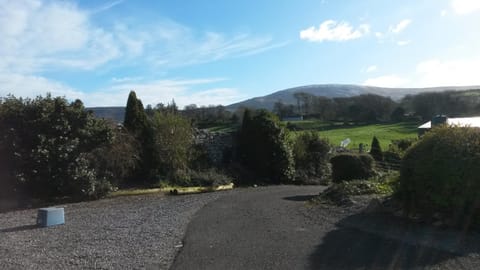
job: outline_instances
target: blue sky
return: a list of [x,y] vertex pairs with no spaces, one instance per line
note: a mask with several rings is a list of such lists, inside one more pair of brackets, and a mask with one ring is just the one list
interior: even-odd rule
[[72,99],[80,98],[88,106],[106,106],[125,105],[128,92],[133,89],[145,104],[167,103],[173,99],[181,106],[191,104],[206,105],[227,104],[291,87],[311,84],[332,83],[358,84],[391,87],[420,87],[458,85],[480,85],[480,0],[409,0],[401,1],[367,0],[360,1],[302,0],[225,1],[221,0],[197,1],[193,0],[159,1],[120,0],[116,1],[70,0],[60,1],[38,0],[0,0],[0,97],[10,93],[16,96],[31,97],[49,92]]

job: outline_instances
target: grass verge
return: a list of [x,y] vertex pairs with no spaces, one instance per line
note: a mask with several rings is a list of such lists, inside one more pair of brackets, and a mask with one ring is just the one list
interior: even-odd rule
[[169,186],[160,188],[138,189],[127,189],[115,191],[109,194],[108,197],[112,198],[116,197],[125,196],[135,196],[140,195],[155,194],[159,193],[180,195],[187,194],[192,194],[217,191],[228,190],[235,188],[232,182],[231,184],[214,187],[179,187]]

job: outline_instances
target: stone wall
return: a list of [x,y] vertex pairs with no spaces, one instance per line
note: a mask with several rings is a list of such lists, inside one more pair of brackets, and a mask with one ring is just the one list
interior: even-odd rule
[[214,165],[217,166],[221,166],[224,161],[226,153],[232,150],[233,146],[234,139],[234,133],[224,133],[210,132],[207,130],[201,129],[203,130],[195,130],[195,142],[197,145],[201,145]]

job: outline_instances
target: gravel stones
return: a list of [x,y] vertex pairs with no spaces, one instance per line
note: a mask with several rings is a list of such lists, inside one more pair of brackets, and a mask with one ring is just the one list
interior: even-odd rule
[[196,212],[206,204],[230,192],[230,191],[182,196],[167,196],[159,194],[140,196],[123,197],[71,204],[61,205],[65,210],[65,224],[46,228],[35,227],[37,209],[0,213],[0,268],[5,269],[162,269],[168,269],[182,243],[183,236],[189,222]]

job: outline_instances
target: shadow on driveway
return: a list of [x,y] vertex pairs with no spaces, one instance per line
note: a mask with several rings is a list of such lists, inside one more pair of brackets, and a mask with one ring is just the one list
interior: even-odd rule
[[40,228],[38,225],[21,225],[23,226],[19,226],[10,228],[0,229],[0,232],[3,233],[16,232],[30,230]]
[[[337,223],[337,229],[327,233],[315,250],[309,257],[311,269],[419,269],[432,267],[434,268],[443,262],[453,259],[449,264],[453,264],[454,269],[472,269],[471,266],[464,266],[455,259],[464,255],[436,248],[431,245],[425,245],[414,242],[418,232],[410,233],[418,229],[416,225],[401,224],[398,228],[391,228],[392,217],[386,217],[380,218],[373,216],[358,214],[346,218]],[[382,233],[388,232],[387,236],[392,233],[394,229],[399,233],[395,237],[383,237]],[[478,252],[480,249],[477,245],[471,252]],[[425,233],[429,238],[431,234]],[[385,224],[381,224],[383,219]]]
[[318,196],[318,194],[314,194],[316,195],[303,195],[295,196],[285,197],[282,199],[286,200],[300,202],[307,201],[314,198]]

